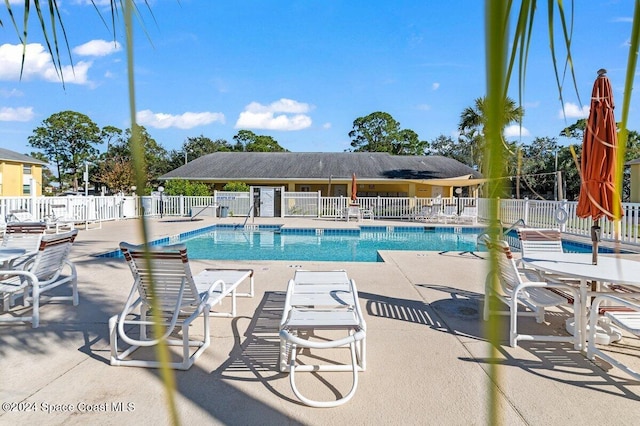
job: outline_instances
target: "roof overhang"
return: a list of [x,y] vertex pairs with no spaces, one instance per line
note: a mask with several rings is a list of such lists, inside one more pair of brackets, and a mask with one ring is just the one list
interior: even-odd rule
[[473,178],[471,174],[456,177],[436,179],[414,180],[410,180],[411,182],[435,186],[456,186],[460,187],[465,186],[473,186],[482,184],[487,182],[489,180],[485,178]]

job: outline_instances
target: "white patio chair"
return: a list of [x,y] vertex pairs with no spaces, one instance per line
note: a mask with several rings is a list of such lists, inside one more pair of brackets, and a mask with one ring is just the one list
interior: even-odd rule
[[356,221],[360,221],[362,218],[361,210],[360,210],[359,206],[348,206],[345,215],[347,223],[351,217],[356,219]]
[[[121,313],[110,318],[109,329],[111,351],[110,364],[116,366],[128,366],[160,368],[161,362],[151,359],[134,359],[130,356],[140,348],[154,346],[164,340],[169,346],[182,346],[181,360],[174,362],[168,362],[168,367],[184,370],[188,369],[210,344],[209,316],[236,316],[236,289],[245,279],[250,278],[250,291],[242,295],[253,296],[253,270],[207,269],[196,276],[192,275],[185,244],[178,244],[161,247],[150,247],[146,253],[144,247],[121,242],[120,246],[134,278],[133,286]],[[202,338],[194,340],[189,337],[190,325],[201,316],[203,320],[204,331]],[[232,310],[228,313],[210,313],[211,309],[215,304],[220,304],[227,295],[232,296]],[[159,336],[149,336],[153,329],[154,320],[159,321],[163,328],[163,334]],[[129,347],[120,349],[120,339]],[[181,338],[175,337],[179,332],[183,333]],[[131,335],[136,328],[137,335]],[[192,347],[197,349],[192,353]]]
[[[518,316],[534,316],[539,324],[545,321],[545,308],[569,304],[573,304],[573,319],[575,324],[579,324],[580,301],[578,288],[558,282],[532,281],[523,281],[521,272],[517,267],[507,241],[494,241],[487,244],[489,248],[499,250],[498,277],[494,276],[492,272],[488,274],[485,283],[485,294],[483,318],[487,321],[491,313],[504,314],[504,312],[491,310],[491,300],[492,296],[509,306],[510,324],[509,340],[512,347],[516,347],[519,340],[527,340],[573,342],[576,349],[580,346],[579,332],[574,336],[546,335],[536,335],[522,334],[518,332]],[[552,289],[558,289],[572,296],[571,303],[564,297],[552,291]],[[520,305],[524,307],[525,311],[517,310]],[[497,286],[493,283],[497,279]]]
[[[620,351],[613,349],[605,350],[599,349],[597,334],[600,327],[607,327],[608,324],[613,324],[622,329],[635,336],[640,337],[640,292],[635,293],[627,293],[623,295],[616,295],[606,294],[598,295],[592,300],[591,311],[589,317],[589,325],[596,324],[599,326],[597,327],[590,326],[588,331],[587,356],[589,360],[594,360],[596,356],[627,373],[636,380],[640,380],[640,370],[634,369],[622,361],[620,357],[614,357]],[[600,308],[604,302],[608,306]],[[607,321],[602,321],[604,317]],[[627,338],[623,335],[623,339]]]
[[563,251],[561,235],[560,229],[554,228],[518,228],[517,231],[523,257],[528,257],[533,254],[540,253],[548,253],[553,252],[562,253]]
[[368,209],[365,208],[361,209],[361,216],[363,220],[367,220],[372,221],[374,220],[374,213],[372,209]]
[[[79,300],[77,286],[77,274],[75,265],[67,259],[77,233],[77,229],[66,233],[42,235],[38,250],[35,255],[23,264],[21,269],[5,269],[0,271],[0,293],[7,294],[11,296],[17,293],[22,293],[24,306],[32,305],[32,316],[14,316],[0,317],[0,322],[31,322],[33,328],[37,328],[39,324],[39,307],[43,301],[50,301],[71,300],[74,306],[78,306]],[[71,284],[72,292],[70,296],[55,296],[47,297],[42,294],[64,284]],[[4,315],[11,315],[10,312]]]
[[25,262],[37,252],[40,246],[40,242],[47,228],[45,222],[11,222],[7,224],[2,237],[1,247],[12,249],[25,249],[25,255],[12,261],[10,265],[4,266],[14,268]]
[[[366,324],[360,309],[355,281],[348,278],[347,272],[341,271],[296,271],[294,278],[289,281],[282,320],[280,326],[280,356],[279,367],[281,372],[289,372],[290,383],[293,391],[300,401],[312,407],[334,407],[345,403],[352,398],[356,391],[358,383],[358,372],[366,369]],[[304,396],[297,388],[295,377],[296,372],[324,372],[335,371],[352,372],[352,387],[344,396],[333,401],[317,401]],[[305,349],[309,350],[348,348],[350,352],[350,364],[333,363],[311,364],[306,358],[301,363],[297,356]],[[335,334],[344,335],[334,338]],[[330,336],[323,333],[335,333]],[[316,332],[322,333],[321,338]]]
[[[559,228],[518,228],[517,231],[521,247],[522,257],[531,257],[537,254],[560,253],[564,252],[562,244],[562,234]],[[542,273],[529,268],[525,268],[523,273],[531,280],[555,280],[575,285],[579,285],[579,280],[574,279],[555,274],[546,273]]]

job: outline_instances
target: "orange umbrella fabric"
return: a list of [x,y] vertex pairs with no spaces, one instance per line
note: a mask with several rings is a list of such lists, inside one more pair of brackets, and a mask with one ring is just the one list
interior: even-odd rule
[[352,202],[356,202],[357,200],[357,191],[356,176],[354,172],[352,175],[352,183],[351,196],[351,200]]
[[[591,217],[595,222],[604,216],[611,220],[619,220],[622,214],[621,199],[615,187],[615,177],[618,148],[617,130],[614,115],[614,105],[611,84],[606,74],[606,70],[601,69],[593,86],[589,116],[584,133],[581,158],[581,186],[576,213],[578,217],[585,218]],[[619,205],[614,210],[614,203]]]

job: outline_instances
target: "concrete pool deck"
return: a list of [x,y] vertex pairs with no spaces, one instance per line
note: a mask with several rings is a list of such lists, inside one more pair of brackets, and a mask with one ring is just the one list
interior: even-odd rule
[[[487,263],[483,254],[384,251],[382,263],[282,261],[191,261],[195,273],[207,267],[254,268],[256,291],[254,299],[239,298],[237,318],[211,318],[212,344],[188,371],[177,371],[175,396],[178,415],[182,423],[262,425],[267,424],[489,424],[488,397],[490,389],[497,393],[495,406],[501,423],[510,425],[591,424],[638,424],[640,420],[640,384],[604,363],[592,363],[567,343],[524,342],[517,348],[508,347],[506,327],[495,359],[490,359],[490,347],[484,336],[481,308]],[[71,254],[79,275],[80,305],[75,308],[68,303],[43,304],[40,327],[34,330],[28,325],[0,325],[0,401],[4,403],[0,418],[1,424],[169,424],[166,395],[158,370],[109,366],[108,318],[121,310],[133,280],[123,259],[95,258],[96,254],[116,249],[119,241],[141,242],[136,220],[103,223],[101,229],[81,230]],[[287,376],[278,372],[278,328],[286,284],[295,269],[344,269],[356,280],[367,325],[367,371],[359,374],[360,384],[352,400],[339,408],[315,409],[300,404],[292,393]],[[306,374],[299,376],[301,389],[316,397],[330,399],[349,390],[350,373]],[[243,218],[206,219],[196,222],[168,218],[149,220],[150,240],[218,223],[243,223]],[[303,219],[261,219],[254,223],[279,223],[299,227],[356,227],[360,223]],[[565,313],[561,309],[548,315],[550,324],[537,325],[533,319],[522,319],[521,326],[532,331],[539,327],[563,329]],[[626,339],[611,349],[635,354],[634,362],[640,363],[639,339]],[[411,221],[374,221],[375,225],[407,226]],[[498,381],[493,382],[488,373],[491,363],[499,365]]]

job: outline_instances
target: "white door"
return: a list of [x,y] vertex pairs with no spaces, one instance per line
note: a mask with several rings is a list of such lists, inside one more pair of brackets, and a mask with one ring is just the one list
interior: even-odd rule
[[260,217],[274,217],[274,188],[260,188]]

